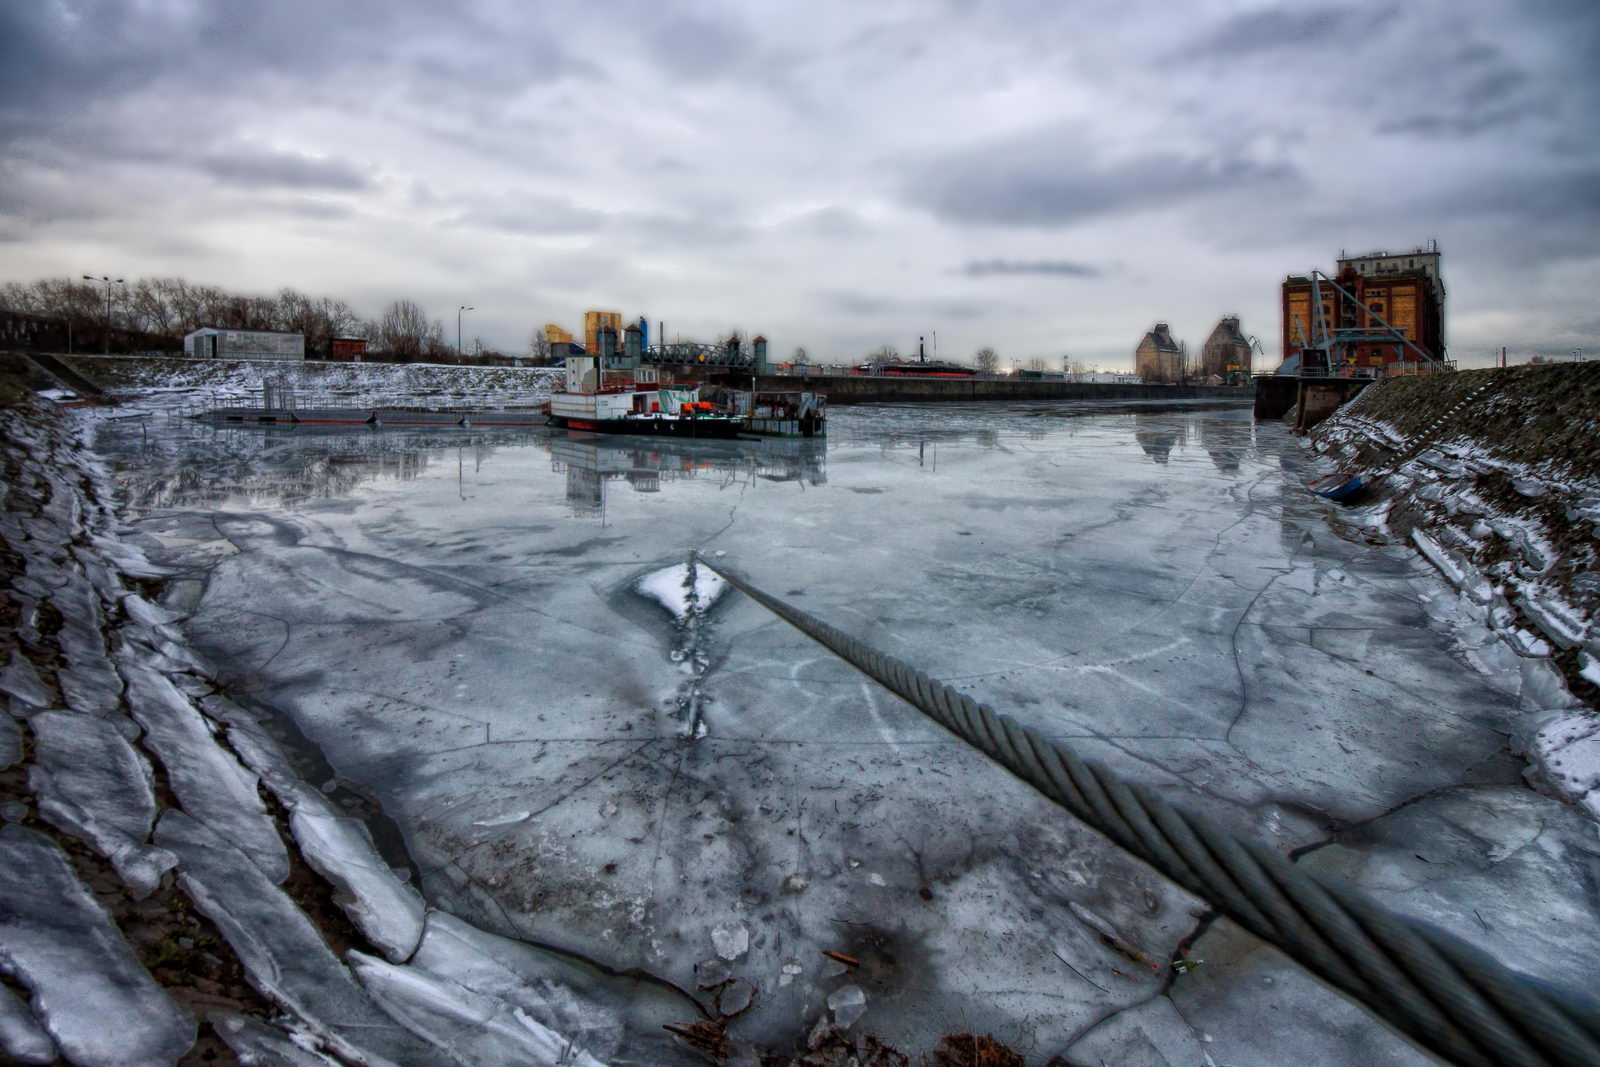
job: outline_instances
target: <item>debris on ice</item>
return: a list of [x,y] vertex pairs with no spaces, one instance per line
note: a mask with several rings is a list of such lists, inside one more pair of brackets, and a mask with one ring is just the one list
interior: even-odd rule
[[711,929],[711,937],[715,951],[723,959],[734,961],[745,955],[749,948],[749,929],[742,921],[734,923],[717,925]]

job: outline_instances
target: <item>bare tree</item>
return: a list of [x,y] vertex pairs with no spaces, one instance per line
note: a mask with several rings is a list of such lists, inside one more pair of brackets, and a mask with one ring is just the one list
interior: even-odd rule
[[876,361],[891,361],[900,359],[899,352],[895,346],[888,344],[884,344],[868,353],[868,359]]
[[976,366],[981,374],[995,374],[999,366],[999,358],[995,348],[986,346],[979,349],[975,356]]
[[422,308],[412,301],[400,300],[390,304],[377,322],[377,347],[395,361],[415,361],[426,355],[433,355],[432,350],[443,332],[438,323],[429,323]]
[[805,348],[801,346],[797,346],[791,355],[790,360],[793,364],[800,365],[804,365],[808,363],[808,354]]
[[551,345],[545,329],[537,328],[531,332],[528,347],[530,360],[536,365],[547,365],[550,360]]

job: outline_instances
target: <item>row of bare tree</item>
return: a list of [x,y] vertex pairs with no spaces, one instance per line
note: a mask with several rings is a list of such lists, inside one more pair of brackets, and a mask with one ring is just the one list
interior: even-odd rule
[[76,326],[100,326],[109,318],[112,328],[135,330],[176,339],[198,328],[209,326],[227,329],[284,331],[304,335],[307,353],[328,353],[334,338],[361,338],[367,340],[373,352],[397,360],[454,360],[454,350],[444,343],[442,322],[429,319],[419,304],[406,300],[392,302],[376,320],[364,320],[344,300],[312,297],[285,287],[274,296],[243,296],[229,293],[217,287],[192,283],[180,278],[147,278],[108,287],[104,283],[53,277],[29,283],[11,282],[0,285],[0,310],[64,320]]

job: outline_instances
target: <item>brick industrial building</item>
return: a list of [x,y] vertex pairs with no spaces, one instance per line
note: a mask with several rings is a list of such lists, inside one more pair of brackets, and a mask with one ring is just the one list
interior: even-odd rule
[[1154,328],[1145,335],[1135,350],[1135,372],[1147,383],[1177,383],[1186,377],[1186,352],[1183,346],[1172,338],[1168,323],[1156,323]]
[[1208,381],[1214,377],[1218,380],[1216,384],[1238,384],[1247,382],[1252,370],[1252,341],[1242,331],[1240,317],[1230,315],[1222,318],[1202,347],[1198,372],[1201,378]]
[[[1282,284],[1282,349],[1287,370],[1298,369],[1302,351],[1326,336],[1330,374],[1374,376],[1416,372],[1445,362],[1444,293],[1437,242],[1430,241],[1427,246],[1400,253],[1377,252],[1359,257],[1340,257],[1332,285],[1327,277],[1289,276]],[[1408,346],[1389,334],[1385,324],[1404,335]]]

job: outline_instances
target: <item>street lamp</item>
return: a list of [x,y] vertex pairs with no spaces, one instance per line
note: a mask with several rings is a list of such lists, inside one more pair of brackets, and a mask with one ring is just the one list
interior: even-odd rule
[[460,306],[458,309],[458,343],[457,348],[458,358],[462,355],[461,341],[461,329],[462,313],[469,310],[476,310],[471,306]]
[[97,277],[84,274],[83,279],[93,282],[103,282],[106,286],[106,310],[105,314],[104,353],[109,355],[109,342],[111,326],[111,300],[112,286],[117,283],[126,286],[125,280],[121,278],[112,279],[108,276]]

